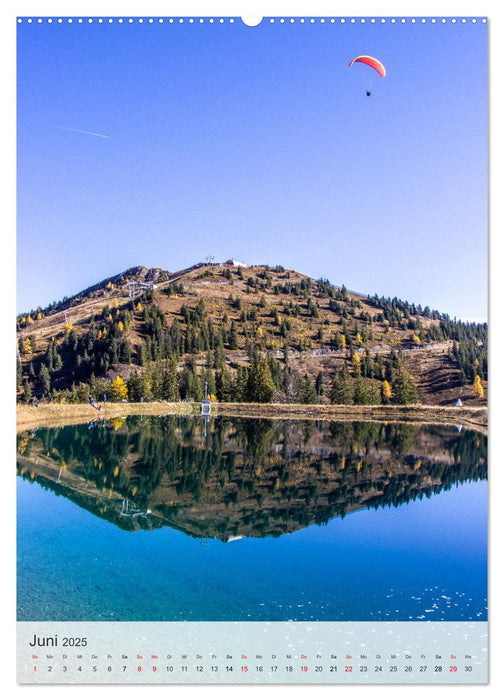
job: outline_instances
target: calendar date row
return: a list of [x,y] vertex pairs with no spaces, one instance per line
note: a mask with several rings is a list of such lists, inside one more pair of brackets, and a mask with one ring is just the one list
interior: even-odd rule
[[124,664],[114,665],[110,664],[86,666],[82,664],[75,665],[65,664],[33,664],[32,668],[33,672],[50,672],[59,671],[65,673],[75,671],[81,673],[116,672],[153,673],[247,673],[251,672],[272,674],[280,672],[291,673],[371,673],[375,674],[390,673],[425,673],[429,672],[440,673],[470,673],[474,670],[472,664],[464,664],[460,666],[454,664],[444,665],[420,665],[374,664],[370,665],[364,664],[325,665],[317,664],[310,666],[305,664],[299,665],[212,665],[208,666],[200,665],[192,666],[188,665],[162,664]]

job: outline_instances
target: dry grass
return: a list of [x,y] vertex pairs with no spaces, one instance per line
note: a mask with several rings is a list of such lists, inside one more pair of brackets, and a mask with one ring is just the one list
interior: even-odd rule
[[16,419],[17,431],[32,429],[36,427],[53,427],[67,425],[73,425],[88,422],[101,416],[107,419],[131,415],[156,415],[175,414],[190,415],[199,412],[199,405],[181,402],[175,403],[159,403],[136,403],[125,404],[119,403],[106,403],[102,411],[99,411],[88,404],[60,404],[56,403],[42,404],[38,407],[19,405],[17,407]]
[[213,412],[217,415],[240,416],[263,418],[296,418],[322,420],[355,421],[375,421],[393,423],[413,422],[418,423],[460,425],[486,433],[488,426],[488,416],[486,407],[468,407],[413,405],[407,406],[379,405],[375,406],[359,405],[316,405],[294,404],[231,404],[216,404]]
[[[213,415],[278,419],[289,419],[296,418],[320,420],[401,422],[459,425],[486,433],[488,424],[487,407],[447,407],[422,405],[406,406],[336,406],[332,405],[221,403],[212,405]],[[38,427],[52,427],[77,424],[87,422],[101,416],[107,419],[130,415],[199,415],[199,403],[182,403],[155,402],[131,404],[107,403],[103,411],[99,412],[88,404],[41,404],[38,408],[21,405],[17,406],[17,432]]]

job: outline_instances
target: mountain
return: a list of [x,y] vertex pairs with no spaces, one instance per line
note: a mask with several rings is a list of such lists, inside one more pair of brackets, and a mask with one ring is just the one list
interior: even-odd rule
[[231,260],[220,265],[198,264],[179,272],[135,267],[100,282],[71,297],[17,317],[18,350],[18,400],[27,401],[32,397],[69,401],[86,401],[89,392],[113,400],[200,400],[206,387],[220,401],[328,403],[414,403],[452,405],[459,399],[470,405],[485,405],[487,370],[487,325],[456,321],[437,311],[399,300],[357,293],[279,266],[258,265],[248,266]]

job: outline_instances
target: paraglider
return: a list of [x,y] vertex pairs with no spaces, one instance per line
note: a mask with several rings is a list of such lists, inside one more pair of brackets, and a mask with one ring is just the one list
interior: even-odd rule
[[[383,79],[386,75],[386,70],[383,64],[377,59],[373,57],[365,55],[361,55],[356,57],[349,63],[349,68],[355,63],[362,63],[367,65],[374,69]],[[371,89],[366,89],[366,96],[371,96]]]
[[386,74],[386,70],[382,63],[377,59],[370,56],[364,55],[355,57],[349,64],[349,68],[356,62],[360,62],[370,66],[376,70],[383,79]]

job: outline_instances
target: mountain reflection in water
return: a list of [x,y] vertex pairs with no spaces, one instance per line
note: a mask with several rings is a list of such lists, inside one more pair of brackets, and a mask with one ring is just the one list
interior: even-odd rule
[[418,498],[428,497],[463,482],[487,478],[487,437],[477,432],[439,425],[387,424],[379,423],[256,419],[216,417],[206,425],[198,418],[171,416],[146,418],[137,416],[83,425],[41,429],[18,434],[17,469],[21,478],[35,482],[125,530],[153,529],[169,526],[196,538],[227,541],[241,537],[276,537],[362,509],[396,506]]

